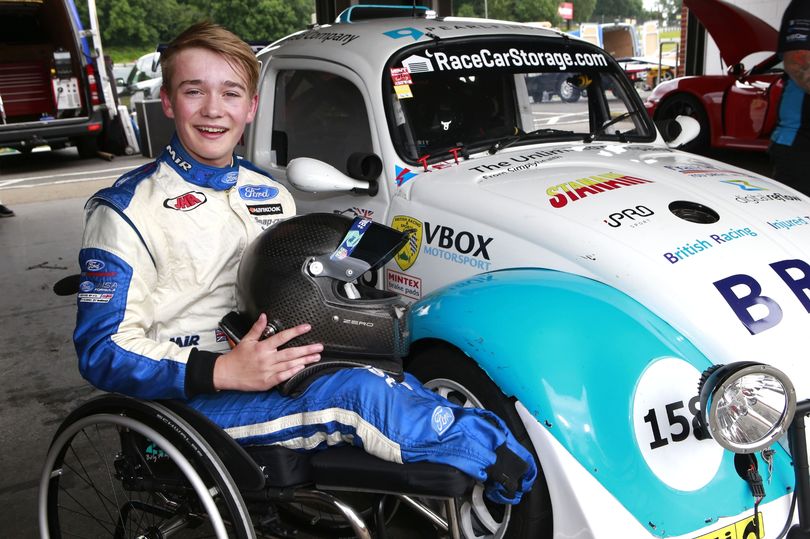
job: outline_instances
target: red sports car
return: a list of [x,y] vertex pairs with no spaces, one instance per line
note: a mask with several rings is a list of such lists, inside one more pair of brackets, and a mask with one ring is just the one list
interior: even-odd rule
[[694,117],[702,125],[701,134],[682,149],[689,151],[701,151],[709,147],[744,149],[763,151],[767,150],[770,135],[776,124],[779,101],[784,87],[782,61],[774,54],[747,70],[741,62],[745,57],[757,52],[775,52],[777,44],[778,31],[760,19],[736,6],[722,0],[683,0],[706,28],[717,44],[723,61],[730,66],[727,74],[680,77],[662,83],[655,88],[645,103],[648,112],[655,121],[670,119],[682,114]]

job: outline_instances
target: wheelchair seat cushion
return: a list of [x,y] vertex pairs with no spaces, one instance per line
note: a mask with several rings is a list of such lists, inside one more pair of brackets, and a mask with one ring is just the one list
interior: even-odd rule
[[358,448],[350,446],[342,446],[312,454],[311,464],[316,484],[320,488],[344,489],[348,488],[360,490],[394,492],[415,495],[444,497],[453,496],[458,497],[470,492],[475,484],[474,478],[449,465],[426,462],[401,464],[385,461],[373,456]]
[[275,445],[264,445],[262,446],[249,446],[243,447],[248,454],[262,470],[265,478],[265,484],[270,487],[281,488],[313,483],[313,470],[310,463],[313,453],[306,453]]

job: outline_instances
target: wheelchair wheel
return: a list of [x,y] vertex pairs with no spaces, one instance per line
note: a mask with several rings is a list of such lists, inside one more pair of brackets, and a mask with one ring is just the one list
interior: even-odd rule
[[99,405],[103,397],[77,410],[60,427],[47,455],[39,491],[39,523],[42,537],[135,537],[158,538],[169,537],[254,537],[253,527],[245,505],[230,476],[215,453],[192,428],[158,404],[113,397],[114,402],[131,401],[144,409]]
[[[534,450],[524,427],[512,403],[480,368],[468,357],[457,349],[444,345],[437,345],[417,351],[406,368],[428,388],[458,405],[488,409],[501,417],[518,440],[534,455]],[[547,485],[535,454],[535,460],[538,466],[538,477],[531,491],[525,493],[521,502],[516,506],[496,504],[483,496],[483,486],[477,484],[470,497],[459,504],[458,517],[462,535],[466,539],[499,539],[508,538],[537,539],[550,538],[552,534],[552,522],[551,503]]]

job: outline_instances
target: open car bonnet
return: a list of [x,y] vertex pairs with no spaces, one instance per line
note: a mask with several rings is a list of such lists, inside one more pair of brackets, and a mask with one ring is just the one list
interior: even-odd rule
[[728,65],[733,65],[741,62],[743,58],[751,54],[761,52],[776,52],[778,37],[778,31],[767,23],[743,9],[722,0],[684,0],[684,4],[690,9],[707,30],[717,44],[723,61]]

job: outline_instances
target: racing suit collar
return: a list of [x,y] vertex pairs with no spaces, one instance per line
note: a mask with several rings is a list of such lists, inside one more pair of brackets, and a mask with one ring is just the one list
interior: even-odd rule
[[195,185],[211,188],[217,190],[227,190],[236,184],[238,175],[238,161],[235,154],[232,158],[232,165],[227,167],[214,167],[202,164],[191,157],[183,147],[176,134],[175,134],[158,159],[168,164],[185,180]]

